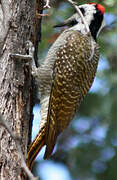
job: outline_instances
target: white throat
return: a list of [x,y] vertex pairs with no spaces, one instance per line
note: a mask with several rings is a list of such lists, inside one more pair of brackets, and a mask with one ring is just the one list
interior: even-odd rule
[[85,35],[86,33],[87,35],[87,31],[85,25],[83,23],[79,23],[73,27],[69,28],[69,30],[81,31],[80,32]]

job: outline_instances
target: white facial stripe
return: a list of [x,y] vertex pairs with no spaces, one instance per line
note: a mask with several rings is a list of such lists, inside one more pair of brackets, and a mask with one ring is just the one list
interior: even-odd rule
[[[95,6],[90,4],[91,5],[87,4],[83,4],[85,5],[80,5],[79,8],[83,8],[85,13],[84,16],[86,21],[89,26],[90,24],[94,17],[93,18],[93,14],[97,13],[96,12]],[[78,22],[79,23],[70,28],[71,29],[80,31],[84,34],[86,34],[85,26],[82,22],[81,18],[79,16],[77,12],[74,16],[73,14],[74,17]]]
[[84,13],[85,19],[88,25],[90,25],[90,24],[94,17],[93,18],[93,14],[97,13],[96,12],[95,6],[90,4],[91,5],[87,4],[79,6],[80,8],[83,7],[85,11],[85,15]]

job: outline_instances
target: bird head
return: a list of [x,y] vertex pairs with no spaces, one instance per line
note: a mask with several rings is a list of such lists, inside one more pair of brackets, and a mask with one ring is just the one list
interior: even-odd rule
[[[88,3],[90,4],[85,4],[78,6],[82,14],[83,15],[86,22],[89,27],[89,29],[91,33],[91,34],[95,41],[101,30],[105,25],[104,15],[105,11],[104,5],[103,7],[101,4],[92,3]],[[84,34],[86,34],[86,28],[84,22],[83,23],[82,19],[78,13],[76,13],[69,18],[63,22],[53,27],[59,27],[66,26],[69,28],[67,29],[77,30]]]

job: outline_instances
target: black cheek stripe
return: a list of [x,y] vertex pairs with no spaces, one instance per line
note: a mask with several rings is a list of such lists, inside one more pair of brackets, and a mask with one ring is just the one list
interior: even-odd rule
[[96,42],[96,37],[99,30],[101,26],[103,19],[103,14],[100,13],[100,11],[97,11],[94,15],[94,19],[92,20],[90,25],[89,28],[94,39]]

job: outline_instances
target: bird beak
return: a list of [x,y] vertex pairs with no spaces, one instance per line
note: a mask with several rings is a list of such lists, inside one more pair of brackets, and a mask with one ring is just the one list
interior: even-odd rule
[[62,27],[66,26],[71,27],[77,24],[78,22],[74,16],[73,16],[69,18],[63,22],[61,22],[61,23],[54,26],[54,28],[58,27]]
[[69,22],[65,21],[63,22],[62,22],[52,27],[54,27],[54,28],[67,26],[69,25]]

